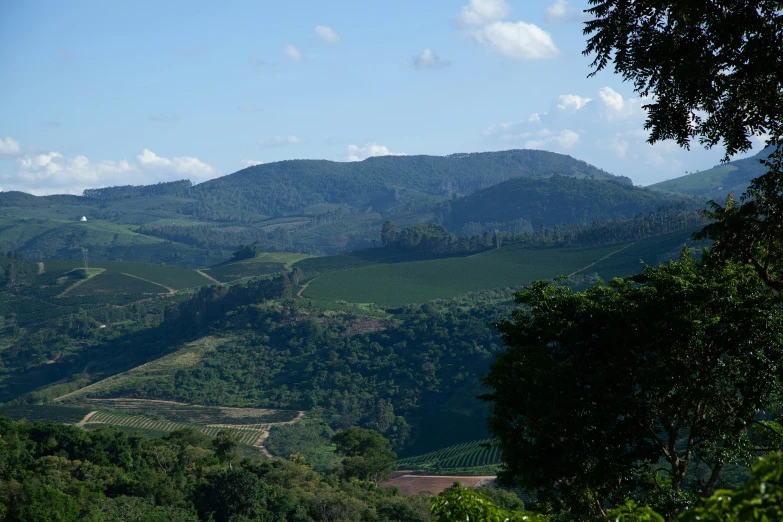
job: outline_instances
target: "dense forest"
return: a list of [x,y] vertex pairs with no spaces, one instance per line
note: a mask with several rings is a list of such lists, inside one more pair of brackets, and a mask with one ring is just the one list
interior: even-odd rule
[[[236,441],[224,434],[212,439],[192,430],[177,431],[164,438],[149,438],[139,435],[128,435],[111,428],[87,432],[78,427],[38,423],[14,422],[0,417],[0,436],[4,444],[0,456],[0,517],[21,522],[56,521],[184,521],[212,520],[216,522],[255,520],[285,522],[332,521],[423,522],[429,519],[431,498],[425,495],[403,496],[398,489],[379,487],[365,478],[356,461],[371,463],[383,446],[365,447],[355,455],[349,443],[344,443],[345,458],[327,474],[315,472],[303,458],[264,460],[260,455],[250,458],[240,456]],[[498,501],[511,502],[510,507],[522,506],[521,501],[513,495],[494,494]]]
[[522,177],[509,180],[478,191],[466,197],[442,203],[440,209],[443,225],[455,232],[465,235],[470,229],[467,224],[489,225],[504,231],[510,226],[517,226],[519,219],[528,222],[535,230],[542,225],[552,228],[556,225],[582,225],[595,221],[620,220],[629,219],[642,212],[646,212],[662,206],[673,206],[683,203],[694,205],[687,197],[664,194],[612,181],[579,179],[558,175],[543,179]]

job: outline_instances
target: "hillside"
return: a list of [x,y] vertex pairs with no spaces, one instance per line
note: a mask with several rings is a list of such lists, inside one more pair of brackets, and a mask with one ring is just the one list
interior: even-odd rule
[[766,168],[758,161],[769,156],[771,149],[767,148],[752,157],[730,162],[716,166],[712,168],[648,186],[650,189],[693,196],[703,199],[711,199],[720,202],[732,192],[737,198],[746,190],[751,180],[766,172]]
[[0,251],[15,250],[31,260],[66,259],[82,259],[82,248],[88,249],[90,259],[106,261],[124,261],[174,264],[194,267],[208,265],[223,259],[226,254],[221,251],[198,249],[191,246],[152,236],[138,233],[133,226],[94,220],[84,222],[59,219],[37,218],[20,218],[0,216]]
[[683,230],[624,244],[593,247],[571,248],[513,245],[469,256],[440,259],[396,262],[390,263],[382,259],[375,264],[330,272],[312,280],[302,293],[304,297],[322,301],[344,301],[358,303],[373,303],[386,307],[401,306],[408,303],[423,303],[435,299],[451,298],[468,293],[482,290],[524,286],[537,279],[550,279],[559,275],[576,275],[575,282],[581,282],[586,278],[594,280],[600,277],[605,280],[620,276],[630,275],[638,271],[640,259],[649,264],[655,264],[677,255],[695,230]]
[[513,225],[519,226],[520,220],[535,229],[543,225],[550,227],[557,225],[587,223],[598,220],[616,220],[629,219],[640,213],[646,213],[662,206],[673,206],[684,202],[690,203],[689,197],[671,195],[609,181],[554,176],[549,178],[528,177],[511,179],[477,191],[468,196],[445,203],[446,211],[443,224],[452,231],[459,232],[470,222],[481,231],[487,227],[504,230]]
[[[188,266],[205,265],[220,261],[224,250],[232,251],[240,244],[258,241],[266,251],[293,251],[309,253],[330,253],[371,246],[378,240],[381,225],[388,218],[404,226],[432,221],[442,214],[441,202],[462,197],[513,178],[526,177],[546,178],[556,176],[590,180],[608,180],[627,186],[632,184],[628,178],[615,176],[568,156],[544,151],[513,150],[448,156],[395,156],[370,158],[360,162],[337,162],[321,160],[293,160],[259,165],[197,185],[182,181],[140,187],[128,186],[86,190],[83,196],[34,196],[18,192],[0,192],[0,215],[9,218],[33,218],[75,223],[84,215],[91,222],[100,221],[123,227],[119,239],[123,239],[129,231],[149,237],[149,241],[133,239],[137,246],[131,251],[113,241],[113,234],[105,238],[79,236],[84,229],[60,230],[31,242],[29,237],[0,233],[0,247],[21,250],[41,260],[71,256],[73,249],[87,248],[111,251],[105,259],[176,263]],[[161,240],[170,241],[179,251],[179,261],[148,252]],[[200,250],[199,256],[179,246]]]
[[232,195],[236,206],[245,209],[254,209],[272,215],[304,211],[314,205],[326,203],[347,205],[353,208],[385,212],[428,198],[444,198],[469,194],[476,190],[511,178],[530,176],[547,177],[556,175],[605,180],[614,180],[620,183],[631,184],[630,180],[613,175],[567,156],[550,152],[533,150],[512,150],[510,151],[451,155],[446,157],[428,156],[389,156],[370,158],[360,162],[334,162],[322,160],[299,160],[278,162],[250,167],[234,174],[206,182],[195,187],[193,192],[208,201],[220,202],[225,196]]

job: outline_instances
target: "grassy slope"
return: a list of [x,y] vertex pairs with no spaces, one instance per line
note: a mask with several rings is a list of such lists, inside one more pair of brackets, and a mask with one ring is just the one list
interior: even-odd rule
[[321,300],[342,300],[352,302],[372,302],[384,306],[397,306],[414,302],[420,303],[439,298],[447,298],[484,289],[524,286],[537,279],[549,279],[558,275],[567,275],[582,269],[587,273],[595,272],[605,279],[617,276],[629,275],[639,270],[639,258],[654,264],[670,253],[678,251],[690,236],[690,231],[683,231],[640,241],[631,245],[616,245],[588,248],[558,248],[515,245],[471,256],[390,264],[375,265],[328,273],[315,279],[302,293],[304,297]]

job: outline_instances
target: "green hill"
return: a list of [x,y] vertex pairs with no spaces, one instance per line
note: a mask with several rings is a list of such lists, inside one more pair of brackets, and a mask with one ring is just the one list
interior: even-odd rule
[[555,225],[585,223],[600,220],[616,220],[629,219],[640,213],[645,213],[662,206],[671,206],[690,201],[689,197],[671,195],[609,181],[554,176],[549,178],[525,177],[508,180],[478,191],[465,197],[447,203],[448,211],[443,223],[451,230],[459,231],[469,222],[475,225],[492,224],[503,230],[510,223],[521,220],[530,224],[534,229],[543,224],[550,228]]
[[711,199],[720,202],[726,198],[729,193],[734,193],[735,197],[739,197],[747,188],[751,180],[763,174],[767,170],[758,160],[768,157],[772,149],[768,148],[751,157],[716,166],[710,169],[651,185],[647,188],[655,190],[688,195],[705,199]]
[[148,235],[138,233],[134,226],[103,221],[81,221],[42,218],[7,217],[0,216],[0,252],[15,250],[32,260],[69,259],[82,259],[82,248],[87,248],[91,259],[104,260],[178,264],[188,266],[203,266],[211,264],[223,258],[223,252],[205,251],[187,245]]
[[[379,239],[380,226],[388,218],[404,226],[435,220],[441,202],[460,197],[513,178],[562,176],[590,180],[609,180],[630,186],[631,179],[615,176],[569,156],[544,151],[512,150],[511,151],[437,156],[411,156],[377,157],[358,162],[336,162],[321,160],[293,160],[259,165],[197,185],[182,181],[139,187],[130,186],[89,189],[81,196],[34,196],[17,192],[0,192],[0,217],[46,219],[73,223],[86,215],[90,222],[100,221],[117,225],[137,225],[132,231],[155,239],[131,252],[110,242],[114,235],[87,244],[78,237],[78,229],[56,232],[53,238],[42,237],[36,245],[0,238],[0,247],[19,249],[44,258],[67,257],[66,250],[76,247],[115,249],[108,259],[175,262],[192,266],[214,264],[224,250],[233,250],[240,244],[258,241],[266,251],[297,251],[311,253],[331,253],[370,246]],[[159,239],[201,250],[202,259],[210,259],[209,263],[196,261],[194,252],[179,251],[180,262],[149,253]]]

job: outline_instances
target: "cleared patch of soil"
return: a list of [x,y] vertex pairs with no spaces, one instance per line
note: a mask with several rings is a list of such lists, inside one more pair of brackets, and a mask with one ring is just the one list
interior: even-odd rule
[[450,486],[455,482],[459,482],[465,487],[474,487],[482,485],[488,485],[494,483],[496,476],[449,476],[419,475],[411,474],[411,470],[395,471],[388,480],[380,484],[383,486],[395,486],[400,488],[405,495],[412,495],[421,493],[426,491],[436,495],[440,493]]

